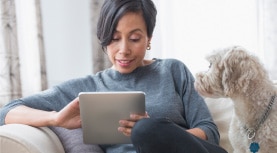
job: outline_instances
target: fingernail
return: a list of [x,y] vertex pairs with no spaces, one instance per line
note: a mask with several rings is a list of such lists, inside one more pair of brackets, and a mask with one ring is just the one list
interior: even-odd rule
[[123,128],[122,127],[118,127],[118,131],[122,132],[123,130]]

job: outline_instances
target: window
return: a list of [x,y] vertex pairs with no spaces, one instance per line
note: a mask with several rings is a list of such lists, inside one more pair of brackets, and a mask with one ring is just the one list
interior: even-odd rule
[[209,65],[205,59],[206,55],[215,49],[225,47],[232,45],[240,45],[257,55],[264,61],[264,54],[261,49],[260,27],[259,20],[258,4],[257,1],[249,0],[208,0],[210,1],[202,0],[184,0],[186,1],[174,0],[168,1],[154,0],[158,11],[157,22],[157,26],[154,32],[152,43],[152,50],[148,54],[149,58],[157,57],[159,58],[170,57],[179,59],[185,63],[189,67],[193,74],[200,71],[207,70]]

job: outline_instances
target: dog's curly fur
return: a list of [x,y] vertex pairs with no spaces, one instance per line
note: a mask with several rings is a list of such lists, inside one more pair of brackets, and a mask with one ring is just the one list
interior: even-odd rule
[[[230,123],[229,135],[230,141],[234,149],[234,153],[250,153],[249,146],[251,142],[248,138],[246,131],[244,127],[248,127],[251,128],[256,126],[261,119],[271,100],[272,96],[277,95],[277,90],[273,83],[270,79],[266,70],[256,56],[252,55],[244,48],[240,46],[233,46],[226,48],[217,50],[207,57],[207,60],[211,63],[210,68],[207,72],[201,72],[196,74],[195,85],[196,90],[203,96],[208,97],[217,98],[224,97],[232,99],[234,106],[234,111],[231,124]],[[277,153],[277,98],[277,96],[268,117],[256,132],[255,141],[259,143],[260,147],[259,153]]]

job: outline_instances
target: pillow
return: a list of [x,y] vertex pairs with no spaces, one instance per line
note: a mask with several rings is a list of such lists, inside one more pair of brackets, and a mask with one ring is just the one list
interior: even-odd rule
[[210,111],[216,125],[217,125],[220,135],[220,146],[224,148],[227,152],[233,152],[233,149],[230,143],[228,135],[229,128],[233,113],[233,102],[228,98],[220,98],[216,99],[210,98],[205,98],[206,103]]
[[83,133],[81,128],[71,130],[59,127],[50,127],[50,128],[59,138],[63,146],[66,153],[104,153],[103,151],[98,145],[86,144],[83,143]]

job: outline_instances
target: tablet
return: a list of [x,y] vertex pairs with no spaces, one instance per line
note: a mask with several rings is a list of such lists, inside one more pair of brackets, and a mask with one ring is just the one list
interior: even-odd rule
[[119,120],[124,119],[129,119],[130,113],[145,113],[145,93],[140,91],[135,91],[131,92],[83,92],[79,93],[79,98],[81,121],[83,133],[83,139],[84,143],[89,144],[127,144],[131,143],[130,137],[125,136],[124,134],[118,131],[119,124]]

